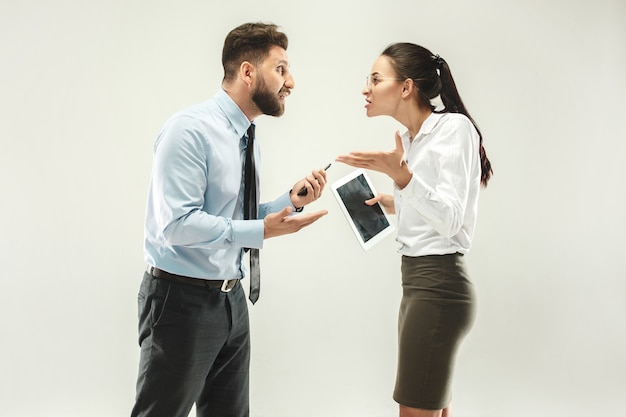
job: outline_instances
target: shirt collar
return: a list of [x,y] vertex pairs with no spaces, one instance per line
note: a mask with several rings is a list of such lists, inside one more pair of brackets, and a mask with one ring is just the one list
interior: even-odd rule
[[223,89],[221,89],[215,94],[214,99],[217,104],[224,113],[239,137],[243,137],[251,123],[241,109]]
[[407,130],[402,136],[406,141],[410,141],[411,139],[419,141],[419,137],[420,138],[429,134],[430,134],[441,118],[445,113],[437,113],[433,112],[425,119],[421,126],[419,131],[415,137],[416,138],[410,138],[410,134]]
[[443,115],[443,113],[434,113],[433,111],[423,123],[418,133],[418,137],[420,135],[426,135],[430,134],[439,121]]

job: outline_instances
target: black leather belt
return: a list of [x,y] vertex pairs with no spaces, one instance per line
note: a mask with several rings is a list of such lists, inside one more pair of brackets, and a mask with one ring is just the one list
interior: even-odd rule
[[147,271],[150,275],[157,279],[163,279],[179,283],[201,287],[219,288],[223,292],[230,292],[239,281],[239,279],[223,280],[208,280],[183,276],[175,274],[173,274],[155,267],[148,266]]

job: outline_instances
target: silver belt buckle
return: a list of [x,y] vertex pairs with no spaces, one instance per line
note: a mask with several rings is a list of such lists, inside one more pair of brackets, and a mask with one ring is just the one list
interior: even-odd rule
[[224,280],[221,287],[221,291],[225,293],[227,293],[231,291],[233,289],[234,285],[233,286],[233,287],[228,288],[228,286],[231,280]]

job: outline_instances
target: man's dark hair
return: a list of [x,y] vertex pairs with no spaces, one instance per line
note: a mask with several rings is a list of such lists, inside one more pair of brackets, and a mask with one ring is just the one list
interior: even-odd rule
[[222,54],[222,63],[224,70],[224,81],[231,81],[235,78],[241,63],[247,61],[254,65],[260,64],[267,56],[272,46],[278,46],[286,50],[288,45],[288,39],[285,33],[281,32],[277,25],[269,23],[245,23],[232,30],[225,39]]

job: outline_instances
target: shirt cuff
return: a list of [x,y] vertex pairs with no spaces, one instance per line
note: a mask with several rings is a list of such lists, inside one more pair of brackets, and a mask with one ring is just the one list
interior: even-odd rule
[[246,248],[253,248],[260,249],[263,247],[264,237],[264,219],[257,219],[255,220],[232,220],[233,238],[234,245]]

